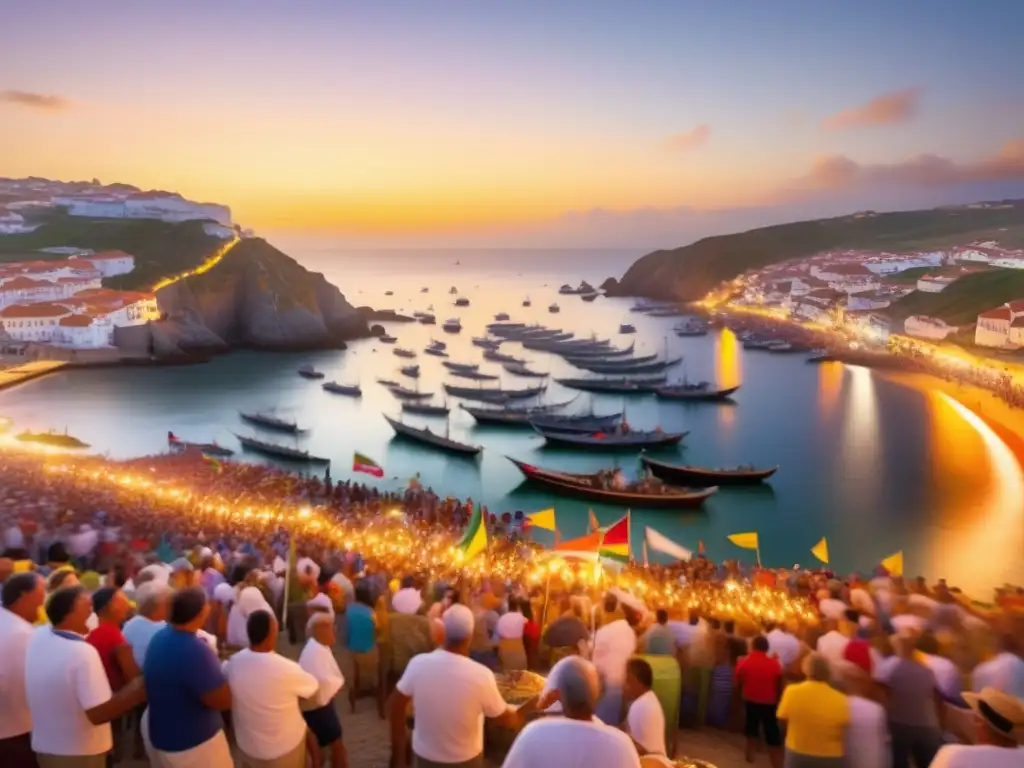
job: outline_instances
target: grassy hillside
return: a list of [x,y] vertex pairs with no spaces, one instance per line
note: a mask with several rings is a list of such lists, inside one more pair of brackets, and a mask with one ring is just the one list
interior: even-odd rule
[[958,207],[841,217],[773,226],[740,233],[706,238],[681,248],[653,252],[641,258],[631,266],[613,293],[690,300],[701,297],[722,281],[729,280],[748,270],[830,249],[851,248],[899,251],[942,246],[984,238],[999,239],[1020,231],[1024,224],[1024,201],[1016,201],[1004,208],[978,208]]
[[1024,270],[1008,269],[994,269],[968,275],[956,281],[940,293],[930,293],[914,292],[892,304],[886,311],[892,317],[902,319],[911,315],[920,314],[937,317],[955,325],[974,324],[979,313],[998,306],[1008,301],[1024,298]]
[[169,223],[153,220],[99,219],[72,217],[58,213],[47,218],[44,224],[31,233],[0,236],[0,261],[64,259],[61,255],[36,253],[37,249],[58,246],[74,246],[96,250],[121,250],[135,256],[136,268],[132,273],[104,280],[109,287],[128,290],[147,289],[166,276],[174,275],[199,265],[224,242],[204,234],[202,222]]

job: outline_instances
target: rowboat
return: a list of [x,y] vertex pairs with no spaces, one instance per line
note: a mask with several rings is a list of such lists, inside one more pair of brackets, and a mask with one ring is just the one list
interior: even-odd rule
[[389,388],[392,395],[401,400],[424,400],[433,397],[433,393],[425,393],[414,390],[410,390],[400,385]]
[[312,365],[307,364],[300,366],[297,370],[298,374],[304,378],[311,379],[322,379],[325,375],[324,373],[315,369]]
[[491,381],[498,380],[500,376],[482,373],[473,370],[459,369],[451,369],[448,373],[452,376],[477,381]]
[[242,435],[234,434],[244,449],[259,453],[276,458],[313,463],[319,463],[323,464],[330,463],[329,459],[311,455],[306,451]]
[[402,348],[396,347],[393,351],[394,355],[399,357],[411,359],[417,356],[415,351],[407,348]]
[[560,309],[558,304],[557,303],[553,303],[549,305],[548,311],[551,313],[556,313],[560,312]]
[[400,386],[400,382],[394,380],[379,378],[375,381],[383,386],[390,388],[396,387]]
[[434,346],[429,346],[424,351],[425,354],[434,356],[439,357],[447,358],[448,354],[443,348]]
[[634,378],[565,378],[555,379],[556,382],[566,387],[584,391],[623,394],[651,394],[668,380],[666,375],[652,377]]
[[741,467],[730,469],[710,469],[692,466],[672,464],[641,456],[641,460],[653,475],[667,482],[685,484],[698,487],[756,485],[769,478],[777,472],[778,466],[765,469],[759,469],[752,467]]
[[297,423],[293,421],[288,421],[269,414],[257,412],[239,412],[239,415],[242,420],[263,428],[280,432],[297,433],[304,431],[298,427]]
[[332,381],[327,382],[322,385],[323,390],[335,394],[357,397],[362,397],[362,391],[358,384],[354,385],[343,385]]
[[591,362],[577,361],[572,364],[578,367],[595,373],[608,374],[619,374],[626,375],[646,373],[657,373],[678,365],[682,362],[682,357],[671,358],[638,363],[631,360]]
[[515,356],[502,353],[492,350],[486,350],[483,354],[483,358],[488,361],[515,364],[525,364],[525,359],[515,357]]
[[479,369],[479,364],[473,364],[459,363],[451,361],[443,361],[442,365],[446,368],[452,371],[475,371]]
[[476,456],[482,451],[482,447],[461,443],[445,436],[433,433],[429,428],[419,428],[408,425],[384,415],[384,417],[395,431],[398,436],[448,452],[468,456]]
[[445,416],[449,414],[449,409],[447,405],[433,405],[414,402],[403,402],[400,409],[405,413],[409,413],[428,416]]
[[528,388],[507,390],[499,388],[466,387],[444,384],[444,389],[448,395],[468,399],[496,399],[500,398],[511,399],[525,399],[541,395],[546,389],[546,385]]
[[567,433],[563,431],[543,428],[533,425],[536,432],[545,438],[548,445],[599,450],[652,450],[677,446],[687,433],[670,433],[658,430],[650,431],[633,431],[595,432],[587,434]]
[[512,458],[507,457],[522,473],[527,481],[541,486],[555,493],[588,500],[630,507],[647,507],[673,509],[697,509],[719,489],[713,487],[693,490],[665,485],[661,483],[631,483],[620,489],[608,488],[609,482],[615,475],[615,470],[605,470],[595,473],[584,474],[561,472],[543,469]]
[[683,401],[720,401],[727,400],[739,389],[739,385],[726,388],[715,388],[708,382],[690,383],[685,381],[680,383],[656,388],[655,394],[660,399]]
[[545,372],[538,372],[530,370],[520,363],[507,363],[503,365],[503,369],[509,373],[517,376],[529,378],[546,378],[549,374]]

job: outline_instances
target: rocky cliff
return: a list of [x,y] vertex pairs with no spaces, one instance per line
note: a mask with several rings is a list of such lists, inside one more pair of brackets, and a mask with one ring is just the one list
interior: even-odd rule
[[364,319],[338,290],[320,274],[310,272],[288,256],[261,239],[241,240],[209,271],[179,280],[158,290],[157,302],[164,319],[151,324],[152,353],[161,357],[238,347],[297,350],[340,346],[347,339],[368,335],[368,328]]

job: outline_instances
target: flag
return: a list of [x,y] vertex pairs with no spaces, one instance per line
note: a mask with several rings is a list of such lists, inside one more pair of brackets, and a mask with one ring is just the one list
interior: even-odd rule
[[645,548],[648,546],[653,550],[670,556],[678,560],[685,561],[689,561],[693,555],[692,551],[672,541],[651,527],[646,527],[644,540]]
[[820,561],[825,564],[829,564],[829,558],[826,538],[824,536],[810,551]]
[[644,568],[649,568],[648,557],[647,542],[645,538],[642,544],[642,559]]
[[556,525],[555,512],[554,508],[550,508],[526,515],[531,527],[554,531],[556,530]]
[[223,469],[223,464],[217,459],[213,457],[203,454],[203,458],[213,471],[220,473]]
[[608,559],[623,563],[629,562],[630,554],[630,512],[613,525],[606,529],[602,537],[599,552],[599,556],[604,559]]
[[469,560],[484,551],[487,546],[487,533],[482,514],[482,508],[477,505],[470,519],[469,523],[462,539],[456,547],[463,552],[464,560]]
[[371,459],[363,454],[356,452],[354,456],[352,468],[354,472],[360,472],[369,474],[375,477],[380,478],[384,476],[383,468]]
[[591,509],[588,510],[589,520],[589,532],[593,532],[599,530],[600,526],[599,522]]
[[738,547],[746,549],[758,549],[759,545],[759,541],[757,532],[748,532],[733,534],[728,536],[729,541]]
[[903,553],[900,551],[882,560],[881,564],[891,576],[900,577],[903,575]]
[[180,438],[176,436],[172,431],[168,431],[167,436],[168,443],[172,444],[180,442]]

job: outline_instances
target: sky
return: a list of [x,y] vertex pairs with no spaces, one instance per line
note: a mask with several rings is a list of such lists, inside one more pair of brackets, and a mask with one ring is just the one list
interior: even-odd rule
[[0,28],[0,176],[114,180],[230,205],[239,223],[259,229],[323,232],[357,245],[640,247],[674,247],[704,235],[864,209],[886,210],[1024,196],[1024,44],[1024,1],[927,0],[832,2],[805,0],[632,0],[515,0],[390,0],[384,3],[314,0],[177,0],[171,4],[130,0],[50,0],[8,7]]

